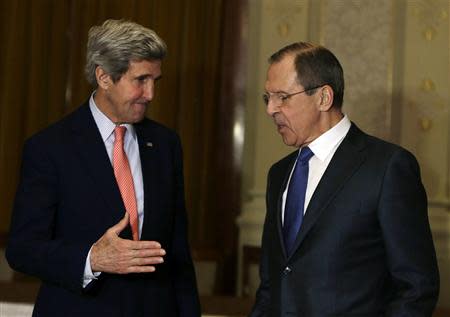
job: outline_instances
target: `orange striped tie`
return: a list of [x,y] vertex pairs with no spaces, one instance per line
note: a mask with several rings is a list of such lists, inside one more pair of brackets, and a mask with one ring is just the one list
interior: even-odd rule
[[114,133],[115,133],[115,139],[113,149],[113,166],[114,172],[125,207],[130,216],[130,223],[132,231],[133,240],[139,240],[137,206],[135,193],[133,180],[128,160],[124,150],[124,135],[127,130],[125,126],[116,126]]

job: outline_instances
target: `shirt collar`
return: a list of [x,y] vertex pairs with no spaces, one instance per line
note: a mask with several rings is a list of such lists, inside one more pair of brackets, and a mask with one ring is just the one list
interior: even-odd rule
[[322,161],[325,161],[328,156],[340,143],[346,135],[350,129],[351,123],[347,115],[345,115],[337,124],[327,131],[321,135],[316,139],[308,145],[316,157]]
[[[102,137],[103,143],[113,134],[116,124],[113,122],[99,109],[94,100],[95,90],[91,95],[89,102],[89,106],[97,126],[99,130]],[[134,126],[131,124],[121,124],[121,126],[125,126],[128,132],[130,133],[134,140],[136,140],[136,134]]]

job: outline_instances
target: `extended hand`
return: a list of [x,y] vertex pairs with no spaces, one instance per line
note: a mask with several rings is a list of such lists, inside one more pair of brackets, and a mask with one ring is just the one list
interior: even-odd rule
[[102,237],[92,246],[90,259],[91,263],[92,272],[103,272],[123,274],[134,273],[152,272],[155,271],[155,264],[163,263],[163,257],[166,253],[159,243],[155,241],[135,241],[123,239],[119,237],[120,232],[129,224],[129,216],[126,212],[124,218],[115,225],[108,229]]

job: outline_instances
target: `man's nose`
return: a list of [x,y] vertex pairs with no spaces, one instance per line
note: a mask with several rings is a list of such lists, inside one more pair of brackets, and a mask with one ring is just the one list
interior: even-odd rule
[[278,106],[277,106],[275,101],[274,103],[274,98],[268,98],[268,101],[266,105],[266,112],[269,116],[273,116],[278,110]]
[[153,99],[154,95],[154,82],[153,80],[149,80],[144,87],[143,97],[149,101],[150,101]]

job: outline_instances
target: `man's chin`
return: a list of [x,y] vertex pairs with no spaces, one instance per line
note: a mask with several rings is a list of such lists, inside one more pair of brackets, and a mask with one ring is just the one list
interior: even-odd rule
[[282,139],[284,144],[288,146],[294,146],[296,145],[294,140],[291,140],[289,137],[282,134],[281,135]]
[[145,117],[146,116],[142,116],[142,117],[137,118],[132,121],[131,123],[134,123],[132,124],[137,123],[138,123],[142,121]]
[[145,111],[141,112],[140,112],[133,115],[132,119],[131,119],[133,123],[137,123],[141,121],[145,118]]

